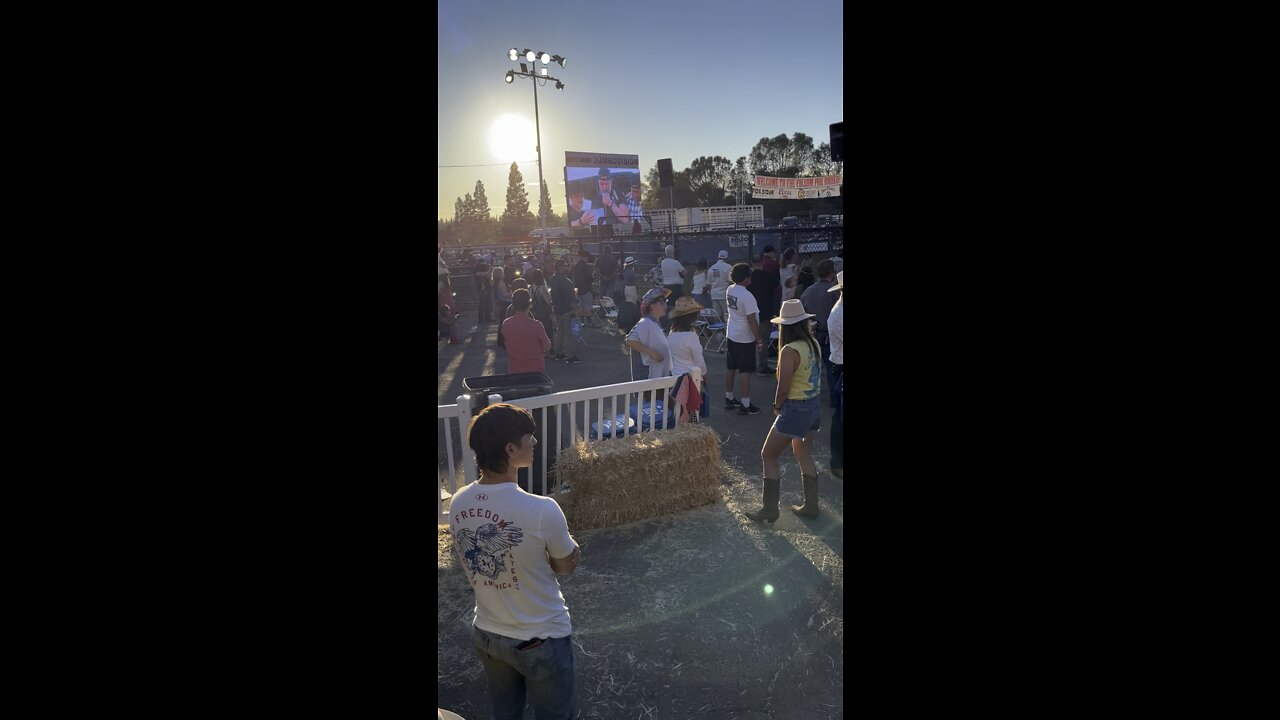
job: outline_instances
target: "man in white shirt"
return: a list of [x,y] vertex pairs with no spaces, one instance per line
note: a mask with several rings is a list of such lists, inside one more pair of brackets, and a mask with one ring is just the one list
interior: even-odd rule
[[[669,306],[684,294],[684,284],[685,270],[683,265],[678,261],[674,259],[675,251],[674,243],[665,248],[665,257],[659,266],[662,278],[662,283],[665,288],[671,291],[667,299]],[[661,323],[664,330],[669,329],[670,325],[670,317],[664,316]]]
[[731,265],[727,263],[728,253],[726,249],[718,252],[718,261],[708,269],[708,279],[713,306],[721,321],[727,321],[726,292],[730,282]]
[[[728,344],[726,355],[727,368],[725,409],[730,410],[737,408],[740,415],[754,415],[760,413],[760,408],[752,405],[749,398],[750,376],[756,368],[756,352],[764,346],[763,335],[759,323],[759,309],[756,299],[749,291],[751,270],[749,265],[742,263],[733,266],[730,278],[733,283],[726,291],[726,300],[728,311],[727,338]],[[734,400],[733,385],[735,373],[740,373],[740,400]]]
[[843,362],[843,271],[837,273],[837,283],[827,292],[838,292],[839,296],[828,317],[827,325],[830,348],[830,378],[835,388],[833,408],[833,417],[830,443],[831,447],[831,472],[834,477],[842,479],[843,469],[843,419],[844,401]]
[[538,717],[571,718],[575,712],[574,666],[570,618],[555,575],[571,575],[576,568],[582,552],[569,533],[564,513],[553,499],[529,494],[517,485],[517,470],[532,467],[536,425],[529,411],[502,402],[483,409],[472,422],[467,439],[482,475],[479,481],[463,487],[452,500],[449,523],[457,555],[474,591],[476,603],[472,632],[473,647],[486,670],[494,718],[522,718],[527,699]]

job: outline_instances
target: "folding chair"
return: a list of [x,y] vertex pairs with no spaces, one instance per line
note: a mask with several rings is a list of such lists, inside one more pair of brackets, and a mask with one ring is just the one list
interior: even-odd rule
[[606,329],[612,328],[612,334],[618,334],[620,331],[617,321],[618,315],[618,309],[612,297],[605,295],[600,298],[600,305],[594,306],[596,310],[601,311],[605,321]]
[[705,350],[711,350],[710,346],[718,334],[720,339],[716,352],[723,353],[727,336],[727,325],[719,317],[715,310],[707,308],[701,311],[700,315],[702,319],[705,342],[703,346]]

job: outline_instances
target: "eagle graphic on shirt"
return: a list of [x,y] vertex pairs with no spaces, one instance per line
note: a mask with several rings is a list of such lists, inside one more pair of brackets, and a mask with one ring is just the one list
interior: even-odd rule
[[490,523],[481,526],[474,531],[468,528],[462,528],[457,532],[456,541],[473,573],[496,579],[499,574],[506,571],[505,558],[511,548],[521,543],[523,538],[523,531],[506,521]]

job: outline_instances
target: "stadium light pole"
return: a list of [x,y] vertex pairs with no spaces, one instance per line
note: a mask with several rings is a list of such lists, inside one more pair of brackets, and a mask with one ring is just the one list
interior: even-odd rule
[[[511,47],[507,55],[512,62],[519,62],[521,71],[508,70],[504,81],[511,84],[517,76],[533,79],[535,108],[536,143],[539,183],[539,199],[542,235],[542,241],[549,247],[546,224],[546,208],[541,207],[541,193],[544,183],[540,139],[540,123],[537,92],[539,80],[543,82],[554,81],[557,90],[563,90],[564,84],[557,78],[549,76],[547,66],[554,62],[564,68],[568,60],[558,55],[551,55],[545,52],[526,49],[522,53]],[[538,64],[542,65],[540,74],[538,70]],[[522,58],[529,64],[520,62]]]

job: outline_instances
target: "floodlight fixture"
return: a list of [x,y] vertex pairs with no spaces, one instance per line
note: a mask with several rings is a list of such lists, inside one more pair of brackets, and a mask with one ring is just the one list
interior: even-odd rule
[[563,70],[567,61],[566,59],[558,55],[554,55],[551,60],[558,63]]
[[511,61],[516,61],[519,56],[519,51],[515,48],[511,48],[509,51],[509,57]]
[[514,81],[514,71],[508,70],[505,77],[505,82],[509,84]]
[[541,63],[546,64],[551,62],[551,56],[545,52],[541,52],[539,58]]
[[563,90],[565,86],[562,82],[558,81],[557,81],[555,86],[557,90]]
[[534,51],[530,50],[526,50],[525,54],[526,58],[529,63],[533,63],[536,59],[537,55]]
[[541,70],[541,74],[544,78],[548,76],[548,70],[546,67],[542,67]]

